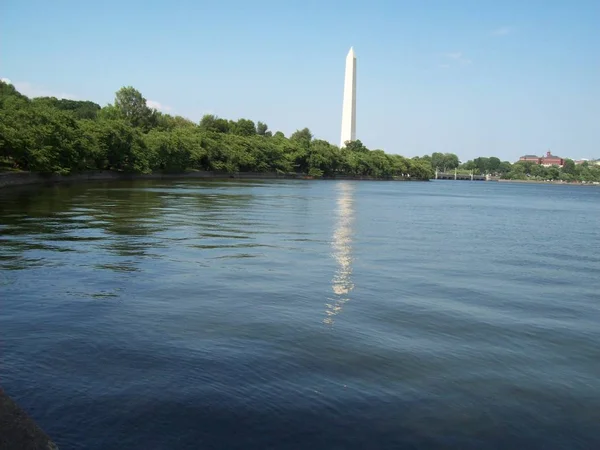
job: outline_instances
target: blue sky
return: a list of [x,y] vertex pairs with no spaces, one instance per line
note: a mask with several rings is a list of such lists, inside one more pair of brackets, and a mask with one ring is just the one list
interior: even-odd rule
[[0,22],[0,77],[9,78],[25,95],[52,95],[94,100],[102,105],[112,102],[116,90],[125,85],[136,86],[153,105],[197,121],[207,112],[231,119],[243,117],[266,122],[270,128],[288,134],[307,125],[318,138],[339,142],[345,56],[351,45],[357,53],[357,137],[370,148],[412,156],[439,151],[457,153],[462,160],[493,155],[513,161],[524,153],[540,154],[549,149],[560,156],[576,158],[600,157],[600,0],[563,0],[449,0],[329,1],[325,0],[229,1],[65,1],[3,0]]

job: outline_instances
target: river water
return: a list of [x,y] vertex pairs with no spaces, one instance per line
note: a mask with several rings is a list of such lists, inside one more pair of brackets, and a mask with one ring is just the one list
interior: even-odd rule
[[33,416],[62,449],[422,449],[600,449],[600,188],[443,181],[427,183],[330,181],[143,181],[6,189],[0,192],[0,385]]

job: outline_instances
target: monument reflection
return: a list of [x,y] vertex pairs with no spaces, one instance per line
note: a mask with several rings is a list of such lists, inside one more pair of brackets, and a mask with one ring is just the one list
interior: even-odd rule
[[340,313],[344,305],[349,299],[349,295],[354,287],[352,280],[352,239],[353,231],[352,227],[354,220],[354,200],[353,196],[354,184],[350,182],[341,182],[337,185],[338,195],[336,213],[336,223],[331,244],[332,246],[332,256],[335,260],[337,265],[336,271],[332,280],[332,286],[333,296],[326,305],[326,316],[323,323],[329,324],[333,324],[335,316]]

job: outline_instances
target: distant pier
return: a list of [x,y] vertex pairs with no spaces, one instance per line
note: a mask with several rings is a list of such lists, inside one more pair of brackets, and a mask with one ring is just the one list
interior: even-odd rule
[[436,170],[435,179],[438,180],[449,180],[472,181],[496,181],[488,175],[479,175],[459,173],[437,172]]

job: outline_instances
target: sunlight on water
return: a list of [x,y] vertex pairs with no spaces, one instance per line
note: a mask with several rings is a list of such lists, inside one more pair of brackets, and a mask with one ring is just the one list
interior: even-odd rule
[[350,182],[343,182],[337,185],[337,196],[336,224],[331,245],[333,249],[332,256],[336,262],[337,268],[334,276],[332,280],[332,290],[335,295],[326,306],[326,311],[327,317],[324,318],[324,323],[331,325],[334,323],[334,317],[342,311],[343,306],[349,299],[349,295],[354,287],[351,276],[352,274],[352,226],[354,219],[354,200],[353,196],[354,184]]

